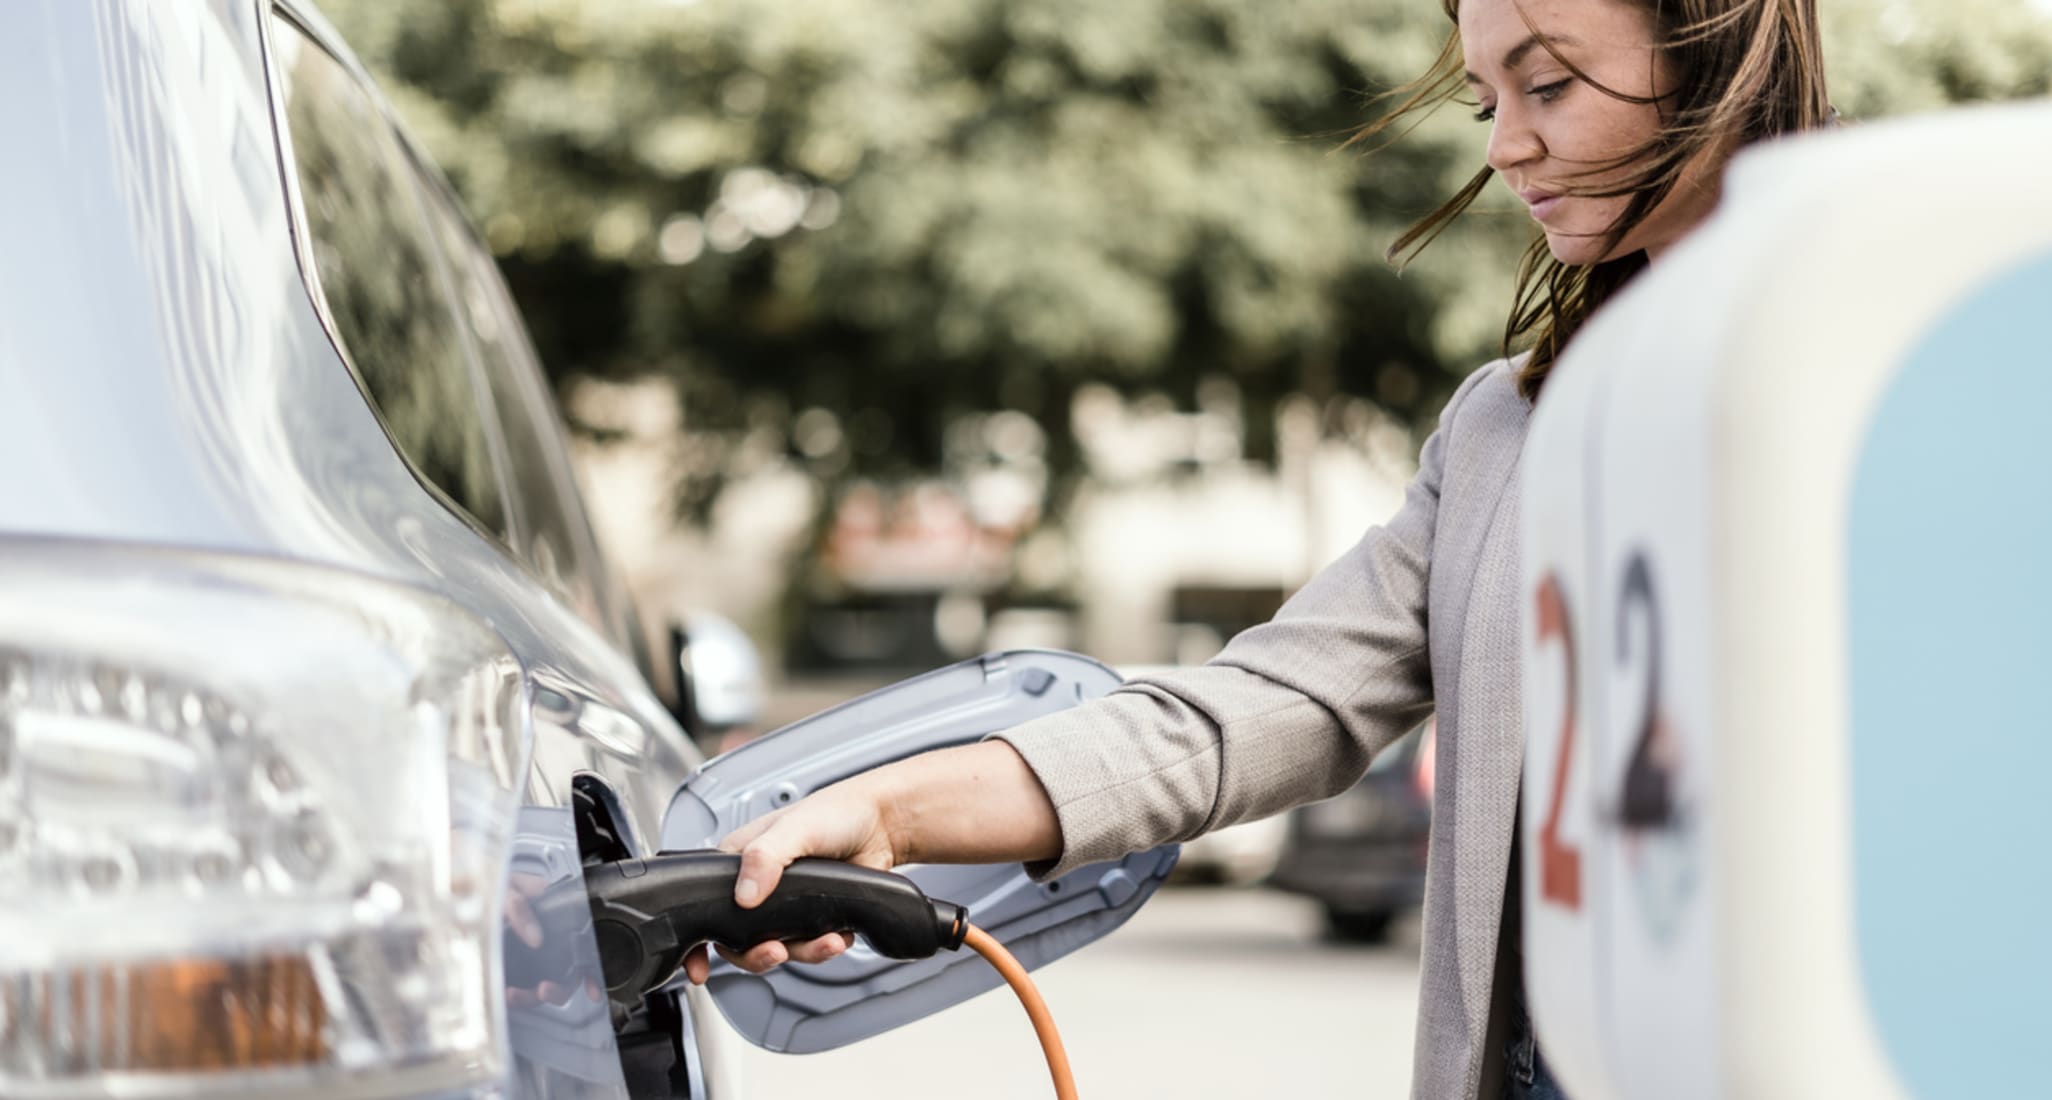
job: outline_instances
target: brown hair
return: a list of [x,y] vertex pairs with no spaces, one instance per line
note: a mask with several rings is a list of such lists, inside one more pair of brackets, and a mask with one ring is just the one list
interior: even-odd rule
[[[1686,169],[1701,155],[1716,155],[1754,141],[1828,124],[1836,117],[1826,96],[1815,0],[1639,0],[1651,10],[1659,45],[1678,81],[1670,93],[1657,99],[1668,124],[1649,143],[1589,170],[1590,174],[1623,171],[1623,181],[1604,189],[1575,190],[1575,194],[1597,197],[1629,196],[1629,202],[1605,235],[1603,252],[1609,252],[1676,187]],[[1532,355],[1517,377],[1521,394],[1534,401],[1559,353],[1585,320],[1646,266],[1640,251],[1590,265],[1568,265],[1555,260],[1542,236],[1528,248],[1520,264],[1513,307],[1504,331],[1504,354],[1521,338],[1530,335]],[[1395,108],[1357,132],[1348,144],[1361,143],[1413,115],[1453,100],[1465,85],[1461,43],[1455,29],[1427,74],[1379,98],[1402,98]],[[1403,233],[1387,252],[1400,265],[1425,247],[1477,198],[1494,173],[1486,166],[1450,200]],[[1556,53],[1555,57],[1577,77],[1606,94],[1634,103],[1657,102],[1603,87]],[[1459,0],[1443,0],[1449,20],[1458,21]]]

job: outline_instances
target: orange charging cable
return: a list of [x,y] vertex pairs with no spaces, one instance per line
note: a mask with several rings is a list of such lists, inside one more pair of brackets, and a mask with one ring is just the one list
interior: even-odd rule
[[1066,1053],[1049,1010],[1025,970],[1002,945],[981,929],[970,925],[963,942],[984,957],[1003,975],[1023,1004],[1042,1046],[1053,1080],[1058,1100],[1077,1100],[1077,1093]]

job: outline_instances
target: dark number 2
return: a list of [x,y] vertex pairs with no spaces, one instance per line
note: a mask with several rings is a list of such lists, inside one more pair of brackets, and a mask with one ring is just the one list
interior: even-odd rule
[[1637,551],[1628,560],[1624,571],[1617,626],[1619,662],[1630,661],[1632,636],[1628,620],[1634,608],[1643,608],[1645,627],[1645,683],[1640,723],[1624,776],[1619,821],[1627,829],[1657,828],[1671,824],[1675,818],[1671,744],[1661,713],[1660,669],[1661,663],[1661,617],[1651,569],[1644,551]]

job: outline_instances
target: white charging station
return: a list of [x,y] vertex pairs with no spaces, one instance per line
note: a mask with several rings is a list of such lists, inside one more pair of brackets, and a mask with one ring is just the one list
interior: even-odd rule
[[1591,321],[1557,368],[1535,413],[1522,466],[1525,754],[1522,843],[1527,979],[1542,1050],[1575,1100],[2011,1097],[2052,1095],[2052,101],[1845,127],[1747,152],[1732,166],[1718,213]]

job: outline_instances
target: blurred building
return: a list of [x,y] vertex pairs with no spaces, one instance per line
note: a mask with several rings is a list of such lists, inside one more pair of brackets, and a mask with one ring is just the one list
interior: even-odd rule
[[811,533],[823,490],[795,465],[768,463],[723,495],[707,528],[694,530],[676,522],[672,488],[685,445],[677,403],[669,384],[586,384],[572,397],[576,417],[617,436],[606,444],[581,440],[576,451],[599,532],[651,619],[703,606],[746,625],[774,664],[793,661],[817,673],[839,667],[897,674],[994,648],[1045,646],[1077,649],[1117,665],[1202,662],[1237,630],[1267,618],[1285,596],[1398,507],[1414,464],[1410,434],[1362,404],[1345,410],[1339,439],[1308,399],[1286,404],[1278,415],[1275,466],[1246,459],[1230,387],[1210,387],[1196,412],[1178,411],[1164,401],[1126,400],[1108,390],[1085,391],[1072,413],[1091,473],[1058,523],[1040,522],[1036,427],[1019,414],[995,414],[970,427],[997,440],[994,460],[892,493],[858,485],[841,496],[826,529],[817,570],[830,580],[789,637],[778,624],[793,559]]

